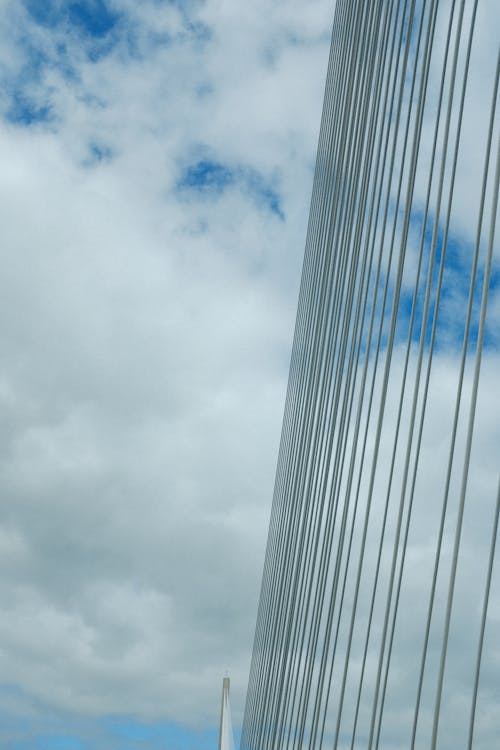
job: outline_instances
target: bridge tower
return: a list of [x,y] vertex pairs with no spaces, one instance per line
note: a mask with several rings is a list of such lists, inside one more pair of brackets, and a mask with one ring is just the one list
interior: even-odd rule
[[218,750],[234,750],[234,746],[230,706],[229,696],[230,690],[230,678],[226,676],[223,680],[221,708],[220,723],[220,729]]

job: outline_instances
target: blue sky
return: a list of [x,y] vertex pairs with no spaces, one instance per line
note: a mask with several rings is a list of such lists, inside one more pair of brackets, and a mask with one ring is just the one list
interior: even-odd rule
[[55,0],[49,0],[45,3],[41,4],[33,0],[25,0],[24,5],[32,18],[40,25],[51,28],[66,24],[77,29],[82,34],[98,38],[105,36],[111,32],[119,20],[119,14],[113,10],[112,6],[102,0],[81,1],[62,3]]
[[266,208],[282,220],[285,219],[281,204],[279,195],[269,182],[267,185],[262,176],[248,168],[238,165],[232,166],[219,163],[208,158],[204,158],[185,167],[182,171],[176,187],[181,194],[185,192],[190,193],[195,192],[203,196],[213,198],[219,196],[226,190],[237,186],[247,194],[259,207]]
[[[130,750],[191,750],[217,747],[218,740],[218,727],[187,727],[171,721],[147,721],[123,714],[95,717],[86,717],[59,711],[53,707],[25,694],[18,688],[6,685],[0,688],[0,705],[5,706],[8,700],[17,705],[17,710],[11,715],[1,712],[2,724],[0,734],[2,746],[11,750],[99,750],[103,748]],[[234,732],[235,742],[239,742],[239,732],[237,726]],[[26,715],[37,716],[36,720],[27,721]]]
[[25,725],[17,726],[7,724],[4,728],[4,734],[8,730],[10,737],[3,746],[11,750],[98,750],[105,747],[127,750],[139,750],[140,748],[166,750],[193,750],[197,748],[208,749],[217,746],[218,738],[217,729],[193,731],[170,723],[156,724],[147,724],[120,716],[116,718],[109,718],[73,723],[66,718],[61,726],[55,726],[44,732],[27,730]]

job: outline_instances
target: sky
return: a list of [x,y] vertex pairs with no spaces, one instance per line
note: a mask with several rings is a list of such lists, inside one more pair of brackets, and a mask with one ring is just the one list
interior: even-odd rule
[[283,408],[333,16],[332,0],[255,0],[177,0],[3,0],[0,18],[0,210],[2,275],[0,281],[0,567],[0,746],[9,750],[200,749],[216,746],[222,676],[231,671],[233,724],[240,725],[244,703]]
[[[334,10],[334,0],[79,0],[3,0],[0,18],[0,256],[0,571],[0,746],[9,750],[202,750],[216,746],[222,676],[230,670],[233,723],[238,730],[243,713],[285,395]],[[434,419],[428,426],[427,465],[434,468],[422,479],[424,494],[448,449],[438,428],[452,413],[459,336],[454,327],[462,293],[462,268],[468,268],[482,163],[475,144],[484,140],[484,110],[489,107],[495,37],[493,0],[483,0],[479,14],[461,152],[449,250],[447,302],[433,378]],[[471,480],[476,506],[469,510],[464,562],[474,575],[464,580],[455,641],[477,623],[467,605],[484,568],[473,552],[486,546],[500,442],[498,389],[500,301],[497,242]],[[492,706],[498,703],[498,652],[491,635],[500,619],[497,563],[483,695],[486,721],[496,731]],[[415,525],[415,560],[429,546],[425,522],[428,505]],[[417,175],[415,204],[422,208],[425,171]],[[411,281],[418,242],[411,241],[406,272]],[[424,119],[424,168],[432,138]],[[466,658],[456,665],[457,685],[467,673]],[[405,654],[413,650],[410,606]],[[417,576],[407,587],[409,600],[420,590]],[[438,76],[431,76],[431,95],[436,96]]]

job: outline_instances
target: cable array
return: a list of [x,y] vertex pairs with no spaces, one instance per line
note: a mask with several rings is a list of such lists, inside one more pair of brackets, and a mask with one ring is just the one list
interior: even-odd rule
[[499,512],[500,391],[496,382],[500,365],[500,252],[495,238],[499,181],[499,50],[494,3],[484,0],[337,0],[336,4],[284,417],[241,742],[241,750],[301,750],[305,748],[490,748],[500,743],[498,704],[500,657],[494,648],[492,615],[500,606],[499,577],[495,554]]

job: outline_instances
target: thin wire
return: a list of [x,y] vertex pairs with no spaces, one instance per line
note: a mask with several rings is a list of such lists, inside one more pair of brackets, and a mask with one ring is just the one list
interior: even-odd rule
[[[351,456],[347,485],[347,497],[349,497],[352,483],[364,397],[371,348],[372,336],[376,310],[384,247],[383,242],[379,242],[379,258],[375,275],[374,286],[374,295],[372,303],[363,370],[355,429],[353,439],[353,452]],[[320,739],[322,745],[325,728],[326,714],[332,682],[333,670],[340,624],[348,573],[355,521],[359,505],[360,489],[360,479],[355,497],[352,522],[346,558],[345,571],[339,608],[339,613],[331,660]],[[332,624],[344,544],[345,525],[347,518],[347,503],[342,521],[341,534],[342,543],[339,547],[335,566],[332,599],[328,612],[327,632],[326,645],[328,645]],[[390,100],[390,110],[387,119],[387,128],[383,152],[381,177],[377,200],[375,227],[377,226],[380,209],[383,185],[387,162],[390,129],[389,125],[393,119],[393,110],[397,78],[395,72]],[[368,433],[368,426],[373,398],[374,379],[372,383],[369,399],[366,421],[367,425],[362,443],[362,447],[360,463],[360,473],[363,465]],[[407,9],[406,4],[402,14],[397,57],[400,57],[404,39],[404,23]],[[375,362],[373,369],[375,373],[380,344],[380,331],[379,342],[376,349]],[[392,161],[388,174],[389,185],[391,181],[394,161]],[[376,234],[374,232],[371,245],[370,258],[373,253]],[[389,72],[385,97],[386,101],[391,74]],[[377,157],[377,173],[379,168],[380,150]],[[386,193],[386,208],[389,193]],[[341,491],[339,482],[337,491]],[[329,556],[331,547],[327,550]],[[393,44],[396,38],[394,34]],[[370,213],[370,223],[372,217]]]
[[[419,153],[419,146],[438,1],[411,0],[371,3],[340,0],[336,6],[296,322],[273,499],[241,743],[248,750],[271,750],[323,746],[339,637],[345,618],[351,617],[335,725],[335,748],[339,741],[349,671],[353,668],[353,626],[361,621],[358,605],[361,582],[367,580],[367,530],[376,524],[371,509],[386,406]],[[371,717],[369,747],[379,744],[410,527],[440,303],[464,102],[477,1],[473,10],[449,186],[446,226],[443,241],[439,229],[455,83],[465,0],[463,0],[457,24],[433,232],[399,510],[396,521]],[[379,595],[382,554],[388,544],[385,540],[413,334],[449,49],[456,2],[452,0],[417,272],[415,282],[382,525],[378,533],[378,547],[351,740],[354,749],[375,608]],[[437,737],[475,413],[494,233],[495,215],[490,226],[489,261],[485,274],[464,469],[462,479],[433,726],[433,750]],[[457,431],[477,269],[493,124],[491,119],[461,365],[434,572],[414,716],[412,743],[414,747]],[[472,741],[498,520],[499,490],[483,605],[469,728],[469,749]],[[441,244],[430,344],[426,345],[438,237]],[[404,177],[407,182],[399,252],[394,252]],[[424,351],[429,351],[423,397],[419,397]],[[357,569],[350,571],[354,539],[359,546]],[[411,456],[415,456],[409,498],[405,504]],[[420,418],[416,448],[412,449],[418,403]],[[421,76],[416,105],[412,101],[418,70]],[[419,55],[420,37],[426,29],[425,52]],[[376,425],[374,448],[368,445],[371,428]],[[498,162],[493,202],[498,205]],[[374,397],[382,370],[381,396]],[[353,605],[346,595],[354,582]],[[414,29],[420,16],[417,50]],[[368,489],[360,492],[368,473]],[[395,199],[391,188],[399,180]],[[389,218],[393,221],[391,238],[388,231]],[[402,544],[401,533],[405,511],[406,517]],[[400,22],[399,48],[395,45]]]
[[[455,449],[459,414],[463,383],[472,310],[473,296],[478,260],[478,245],[476,244],[471,275],[469,298],[465,328],[453,426],[451,433],[451,439],[444,494],[435,558],[430,597],[418,684],[412,732],[411,748],[415,745],[425,666],[426,662],[437,581],[448,502],[453,458]],[[446,248],[446,241],[443,248],[440,266],[438,288],[435,304],[434,322],[430,345],[431,356],[429,361],[424,392],[424,404],[417,445],[417,458],[419,454],[422,437],[425,408],[429,386],[431,359],[435,341],[437,318],[444,267],[444,259]],[[468,64],[473,30],[473,23],[470,32],[467,58],[460,107],[459,122],[461,122],[467,79]],[[447,237],[451,210],[452,191],[450,196],[446,224],[445,241]],[[440,179],[437,217],[439,213],[441,189],[445,167],[443,162]],[[450,95],[445,136],[446,141],[451,113],[452,98]],[[453,174],[455,174],[459,141],[457,136],[453,166]],[[418,461],[416,459],[412,483],[412,497],[414,491]],[[451,91],[452,91],[458,53],[456,50],[452,75]],[[437,229],[435,224],[434,236],[437,240]],[[474,7],[474,21],[477,2]],[[460,16],[459,29],[461,25]]]
[[481,665],[489,600],[491,583],[497,536],[500,511],[500,482],[499,482],[493,526],[485,589],[482,611],[480,634],[477,653],[471,709],[470,719],[469,723],[468,750],[472,750],[476,709]]
[[[341,352],[338,362],[337,370],[337,374],[334,380],[340,383],[340,376],[344,368],[342,364],[345,360],[345,351],[347,343],[347,332],[349,329],[349,319],[351,315],[352,304],[351,302],[354,289],[354,282],[355,278],[351,270],[349,285],[349,291],[346,305],[348,314],[344,322],[340,348]],[[338,387],[334,402],[334,406],[331,412],[330,420],[335,424],[340,424],[340,432],[342,433],[344,421],[344,409],[339,421],[336,416],[341,392]],[[330,504],[328,510],[326,525],[329,526],[333,508],[333,515],[335,516],[337,506]],[[329,463],[332,445],[331,442],[324,462],[323,469],[323,477],[325,476],[326,468]],[[347,384],[349,381],[351,364],[347,369]],[[358,259],[359,255],[355,245],[353,256]],[[317,537],[314,554],[315,557],[317,550]],[[315,617],[313,613],[312,623],[314,627]],[[307,699],[303,702],[303,706],[307,706]],[[326,380],[330,379],[327,369]],[[324,540],[322,553],[325,549],[325,542]],[[346,241],[344,237],[342,244]],[[310,664],[312,660],[308,660]]]
[[[280,586],[278,596],[278,601],[281,601],[283,595],[283,591],[285,587],[283,568],[283,561],[280,567],[281,567],[274,576],[274,580],[280,582]],[[269,677],[269,663],[266,668],[264,665],[264,670],[267,686],[260,696],[260,704],[264,703],[264,707],[269,693],[269,686],[273,684]],[[272,655],[275,651],[274,646],[277,636],[276,618],[273,618],[274,622],[274,627],[270,630],[271,634],[271,643],[268,652]],[[307,377],[308,386],[310,386],[306,389],[305,400],[301,402],[306,404],[311,402],[310,384],[315,380],[311,377]],[[284,544],[280,545],[282,549],[286,549],[290,547],[290,536],[288,531],[288,535],[285,539]],[[312,367],[314,368],[314,363],[316,355],[314,353],[314,346],[313,349],[313,354],[312,365],[309,365],[308,370]],[[264,726],[264,722],[260,721],[259,736],[262,736],[262,729]],[[297,514],[292,514],[292,533],[295,522],[293,519],[297,517]],[[309,313],[308,320],[309,327],[314,329],[314,325],[311,326],[311,316]],[[290,474],[297,477],[301,473],[294,470]],[[285,526],[290,529],[291,524],[289,517]],[[318,264],[321,272],[321,264],[316,263],[316,273],[318,273]],[[296,450],[294,454],[296,456],[301,454],[300,450]],[[272,599],[275,603],[277,597],[273,595]],[[298,411],[303,413],[303,407]],[[321,307],[321,305],[317,305],[317,309]],[[316,333],[318,329],[318,326],[316,326]],[[273,668],[271,662],[271,670]],[[302,372],[305,370],[302,367]],[[299,435],[301,432],[299,428]],[[314,317],[313,319],[313,324],[314,324]],[[297,459],[291,459],[294,461]],[[290,476],[289,472],[288,476]],[[317,353],[317,346],[316,351]]]
[[[498,200],[500,168],[500,150],[497,156],[497,161],[494,188],[493,206],[489,240],[484,273],[484,278],[474,374],[470,407],[461,487],[450,577],[447,600],[444,632],[439,671],[437,696],[435,705],[432,738],[431,750],[435,750],[437,742],[442,695],[451,617],[454,595],[458,558],[460,546],[472,443],[474,427],[484,334],[487,305],[491,271]],[[497,59],[497,66],[492,111],[490,121],[490,133],[492,130],[496,107],[500,69],[500,54]],[[481,201],[480,214],[481,220],[483,215],[485,195],[484,190]],[[477,234],[480,235],[480,227]]]
[[[309,403],[315,403],[317,399],[317,377],[314,376],[317,366],[319,353],[323,350],[324,342],[323,338],[324,336],[324,322],[316,326],[316,331],[320,331],[320,343],[315,345],[314,353],[312,361],[312,367],[313,375],[310,379],[315,385],[309,399]],[[290,565],[286,568],[285,575],[285,605],[280,613],[278,624],[278,630],[279,636],[281,636],[283,625],[286,621],[284,614],[288,605],[290,594],[290,576],[294,566]],[[302,481],[307,472],[299,468],[295,473],[295,485],[292,489],[292,495],[302,497],[302,490],[297,490],[297,481]],[[306,449],[298,452],[302,459],[310,454],[309,444],[312,437],[311,429],[309,425],[305,431],[307,436],[306,441]],[[296,547],[299,530],[298,523],[299,515],[296,515],[296,522],[292,528],[293,540],[293,546]],[[314,415],[311,408],[309,408],[308,424],[310,425]],[[323,285],[323,298],[329,285]],[[320,303],[319,309],[324,309],[324,304]],[[325,316],[322,316],[323,321]]]
[[[343,275],[341,272],[340,275],[341,280]],[[319,411],[321,412],[321,408]]]
[[[396,315],[403,272],[404,252],[400,253],[398,264],[393,307],[382,386],[382,391],[375,440],[363,528],[361,546],[358,564],[348,641],[346,650],[335,733],[334,747],[337,748],[339,740],[341,719],[346,687],[358,601],[367,534],[373,495],[373,491],[382,427],[383,417],[388,385],[390,363],[396,323]],[[410,14],[402,70],[400,98],[394,133],[398,133],[406,70],[411,42],[415,3],[411,3]],[[389,272],[387,274],[381,318],[381,332],[384,319],[385,303],[389,278]],[[406,149],[410,124],[409,115],[406,122],[403,154]],[[389,256],[389,265],[392,258],[394,243],[394,229]],[[403,172],[401,171],[398,188],[398,197],[396,202],[398,206]],[[397,136],[394,143],[391,161],[395,161]],[[387,216],[388,203],[384,220],[384,229]],[[380,349],[381,335],[379,339],[377,350]],[[397,212],[395,212],[395,222],[397,219]]]
[[[309,598],[312,585],[312,571],[314,567],[316,548],[312,557],[310,553],[312,540],[313,527],[316,535],[319,531],[323,504],[322,498],[315,506],[315,516],[309,525],[305,544],[307,548],[304,575],[300,575],[300,584],[297,607],[299,616],[294,618],[291,638],[291,647],[293,656],[290,664],[292,671],[296,663],[296,645],[301,623],[307,614]],[[319,415],[325,414],[319,428],[321,440],[320,445],[315,450],[315,459],[313,468],[314,482],[311,494],[315,496],[324,479],[328,460],[323,458],[326,438],[329,433],[333,417],[332,408],[330,411],[328,425],[324,426],[328,409],[324,408],[331,399],[331,384],[338,381],[340,361],[340,356],[336,377],[332,379],[328,373],[332,366],[333,360],[327,354],[325,358],[329,362],[323,381],[329,384],[327,390],[323,389],[321,393],[319,409]],[[351,288],[354,274],[352,269],[355,263],[351,263],[350,279],[349,286]],[[287,698],[282,711],[286,712],[290,691],[287,691]],[[329,348],[336,335],[329,334]],[[309,579],[311,584],[306,588],[305,583]],[[349,309],[349,302],[347,302],[346,308]],[[307,596],[306,603],[304,606],[304,600]],[[344,275],[341,271],[340,278]],[[284,716],[281,723],[284,724]]]
[[[397,560],[399,539],[408,473],[417,402],[421,368],[424,349],[434,260],[437,235],[436,229],[439,218],[439,211],[446,159],[445,157],[442,164],[438,202],[435,221],[434,239],[431,250],[431,257],[425,301],[413,402],[403,478],[400,511],[397,524],[398,528],[396,543],[393,554],[387,603],[376,683],[375,699],[372,715],[372,732],[374,727],[376,712],[376,702],[380,682],[388,625],[389,614]],[[424,416],[427,399],[427,392],[437,324],[437,316],[441,291],[455,176],[466,82],[468,67],[467,63],[464,79],[460,114],[455,147],[455,153],[450,181],[450,190],[446,223],[441,254],[440,270],[437,289],[428,364],[427,379],[422,408],[422,421]],[[413,485],[408,508],[406,529],[404,537],[401,566],[401,571],[404,560],[413,500]],[[452,96],[450,96],[445,132],[445,144],[443,151],[446,156],[452,101]],[[390,648],[392,649],[392,640],[399,599],[400,576],[394,609]],[[456,65],[459,47],[462,16],[460,16],[457,31],[454,61]],[[379,718],[376,743],[379,744],[383,707],[382,703]],[[452,5],[448,30],[447,51],[451,31],[454,9]],[[441,107],[440,101],[436,123],[435,142],[437,137]],[[415,472],[420,452],[420,432],[415,461]],[[388,664],[384,679],[383,698],[384,702],[388,673]],[[442,96],[447,56],[446,50],[445,63],[442,79],[440,100]],[[456,66],[452,72],[451,92],[453,92]],[[425,219],[422,232],[421,248],[425,233]],[[472,24],[470,39],[474,29]],[[431,181],[427,189],[429,194]]]
[[[297,686],[297,680],[295,683],[295,689]],[[302,645],[301,648],[302,650]]]
[[[367,655],[375,604],[382,554],[383,543],[388,515],[390,495],[394,473],[396,454],[399,441],[399,435],[412,339],[412,335],[415,316],[415,303],[412,310],[408,332],[405,363],[403,373],[391,463],[389,471],[388,485],[381,532],[368,622],[353,727],[351,748],[354,747]],[[429,72],[431,51],[434,34],[437,9],[437,3],[433,2],[429,12],[430,21],[427,26],[424,56],[416,118],[416,128],[414,136],[408,182],[405,217],[401,245],[406,246],[410,221],[410,217],[421,133]],[[417,276],[415,285],[414,302],[417,294],[419,277],[423,256],[423,247],[420,248]],[[375,691],[374,706],[377,701],[378,682]],[[373,739],[373,733],[371,730],[369,742],[370,747]],[[419,40],[415,57],[419,57]],[[401,506],[398,522],[400,521],[402,510]],[[397,547],[397,533],[396,535],[395,548]],[[425,7],[422,12],[424,15]]]

